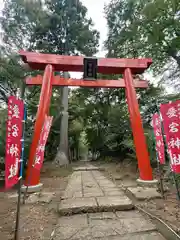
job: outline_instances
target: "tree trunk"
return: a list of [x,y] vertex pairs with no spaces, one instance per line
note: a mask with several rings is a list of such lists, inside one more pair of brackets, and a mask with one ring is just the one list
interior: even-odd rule
[[169,51],[168,52],[171,57],[175,60],[176,60],[176,64],[177,62],[179,69],[180,67],[180,56],[177,56],[176,50],[175,52],[173,49],[169,49]]
[[[68,155],[68,117],[68,94],[69,90],[68,87],[63,87],[62,90],[62,111],[61,115],[60,132],[60,142],[56,156],[54,160],[54,162],[60,166],[67,165],[69,164]],[[68,72],[65,72],[64,74],[64,78],[69,78],[69,76]]]
[[176,55],[173,57],[175,59],[178,65],[178,66],[180,70],[180,57]]

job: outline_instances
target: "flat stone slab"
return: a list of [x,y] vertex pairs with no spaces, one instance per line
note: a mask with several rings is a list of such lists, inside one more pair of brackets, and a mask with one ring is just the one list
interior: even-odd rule
[[81,167],[76,167],[72,169],[75,171],[95,171],[100,170],[100,168],[95,166],[85,166]]
[[80,198],[70,199],[62,200],[59,207],[59,211],[60,215],[70,215],[80,213],[93,212],[97,211],[98,206],[96,201],[95,198],[90,197],[88,198]]
[[160,198],[162,197],[160,193],[157,192],[156,188],[152,188],[138,187],[129,187],[131,188],[127,188],[129,192],[131,192],[137,200],[141,200],[150,199]]
[[105,197],[101,197],[93,198],[94,197],[74,198],[70,199],[62,200],[59,206],[59,211],[60,215],[71,215],[79,213],[87,213],[96,212],[109,211],[114,210],[112,211],[119,210],[129,210],[134,208],[132,202],[128,197],[124,196],[103,196]]
[[156,226],[150,222],[150,221],[146,219],[141,217],[142,218],[135,218],[137,219],[130,218],[120,219],[118,220],[116,226],[115,224],[118,233],[121,235],[125,235],[126,234],[142,232],[149,231],[154,231],[156,230]]
[[127,197],[125,196],[106,196],[104,197],[97,197],[97,202],[100,210],[103,211],[120,210],[129,210],[134,208],[132,201]]
[[64,192],[64,193],[61,197],[61,199],[78,198],[82,198],[83,197],[82,192],[76,191],[78,192],[71,192],[68,191]]
[[101,191],[97,192],[99,191],[95,192],[91,191],[93,192],[85,192],[84,195],[85,199],[87,197],[97,197],[104,196],[104,195]]
[[113,212],[100,212],[96,213],[90,213],[89,212],[88,217],[90,220],[97,219],[95,220],[110,219],[116,219],[117,217],[115,213]]
[[[129,214],[123,219],[118,217],[116,211],[115,213],[111,212],[103,212],[101,213],[79,214],[71,216],[61,217],[58,221],[57,225],[55,227],[55,233],[53,237],[53,240],[87,240],[130,240],[130,239],[137,240],[165,240],[157,231],[155,226],[151,223],[149,219],[145,218],[146,217],[129,218],[130,214]],[[128,211],[128,213],[136,212],[138,215],[137,211]]]
[[119,190],[120,191],[116,191],[112,190],[112,192],[110,189],[109,191],[105,191],[105,196],[124,196],[124,193],[123,192]]
[[98,239],[101,240],[165,240],[165,238],[160,234],[156,232],[153,232],[149,233],[135,233],[124,236],[121,236],[119,239],[119,236],[112,237],[102,238]]
[[135,210],[131,211],[117,211],[116,214],[117,217],[122,219],[123,218],[144,218],[144,217],[139,211]]

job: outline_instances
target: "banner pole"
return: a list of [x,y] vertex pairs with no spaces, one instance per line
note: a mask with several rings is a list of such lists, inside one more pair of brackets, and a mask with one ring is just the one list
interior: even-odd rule
[[[28,191],[29,183],[30,183],[32,178],[32,174],[31,174],[28,180],[28,182],[26,188],[24,192],[23,200],[23,204],[25,204],[26,200],[26,198]],[[34,165],[34,163],[32,166],[33,169]]]
[[[20,228],[19,230],[20,220],[20,216],[21,198],[21,189],[23,182],[23,170],[24,152],[24,140],[25,124],[26,116],[25,103],[24,105],[24,116],[22,121],[23,127],[22,137],[21,141],[22,145],[21,154],[20,165],[19,174],[18,191],[18,200],[17,205],[16,220],[15,229],[14,240],[18,240],[20,239],[19,236]],[[21,97],[19,97],[23,100],[25,92],[25,88],[26,86],[24,82],[22,84],[21,93]]]
[[[26,197],[28,192],[28,188],[32,178],[32,174],[30,174],[30,176],[29,175],[28,182],[27,182],[27,185],[25,191],[24,191],[24,195],[23,195],[23,204],[25,204],[26,201]],[[34,163],[35,163],[35,160],[34,160],[31,168],[31,170],[34,168]],[[32,171],[31,171],[32,172]]]
[[157,160],[158,164],[157,162],[158,166],[159,177],[160,183],[160,188],[163,200],[164,198],[165,200],[164,190],[163,181],[161,167],[159,162],[157,158]]
[[[164,192],[163,181],[161,168],[160,163],[158,158],[157,149],[156,152],[157,165],[159,176],[160,188],[161,194],[164,200],[164,197],[165,199]],[[155,144],[156,144],[156,140],[154,134],[153,135],[153,136]]]
[[177,198],[180,202],[180,195],[178,183],[176,179],[176,174],[172,171],[173,180],[174,182],[177,194]]
[[[162,173],[162,169],[158,158],[157,150],[156,149],[156,154],[158,169],[159,174],[160,188],[163,199],[165,199],[163,181]],[[163,142],[165,142],[164,139],[162,125],[161,115],[158,107],[158,101],[156,100],[155,102],[156,110],[159,115],[161,127]],[[156,144],[156,140],[155,140],[155,144]],[[155,136],[154,138],[155,139]]]

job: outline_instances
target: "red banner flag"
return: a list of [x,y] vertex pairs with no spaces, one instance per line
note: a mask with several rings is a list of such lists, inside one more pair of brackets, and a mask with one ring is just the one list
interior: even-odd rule
[[158,155],[158,159],[161,164],[165,164],[165,151],[163,137],[161,127],[161,122],[160,117],[158,113],[155,113],[152,118],[152,122],[154,130],[154,133],[156,141],[156,150]]
[[21,155],[21,149],[22,143],[21,143],[23,127],[22,124],[24,113],[24,104],[22,100],[18,99],[14,96],[10,96],[8,100],[8,116],[7,125],[6,142],[6,146],[5,167],[5,188],[10,188],[13,186],[18,182],[19,174],[18,169],[19,171],[19,166]]
[[35,168],[39,170],[41,169],[43,163],[44,157],[45,146],[47,141],[51,126],[53,117],[47,116],[46,116],[43,128],[40,136],[39,145],[37,149],[36,154],[34,165],[34,169]]
[[180,100],[174,102],[166,104],[162,104],[160,107],[161,114],[162,114],[164,130],[166,136],[166,140],[168,148],[168,152],[170,156],[172,170],[176,173],[180,173]]

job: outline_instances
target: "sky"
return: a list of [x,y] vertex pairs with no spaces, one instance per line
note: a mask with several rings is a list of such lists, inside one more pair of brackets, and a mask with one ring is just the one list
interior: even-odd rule
[[103,49],[103,43],[106,39],[108,29],[107,28],[107,23],[105,18],[104,15],[103,11],[104,5],[109,3],[111,1],[109,0],[81,0],[86,7],[87,7],[88,11],[88,17],[91,17],[95,25],[95,27],[100,33],[100,47],[99,52],[96,56],[100,57],[104,57],[105,56],[105,52]]
[[2,10],[3,6],[3,0],[0,0],[0,12]]

